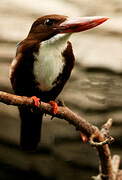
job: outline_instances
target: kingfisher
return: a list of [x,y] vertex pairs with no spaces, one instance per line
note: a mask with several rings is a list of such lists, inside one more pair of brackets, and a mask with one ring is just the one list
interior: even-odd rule
[[[75,63],[75,57],[74,57],[72,45],[69,39],[73,33],[84,31],[95,27],[106,21],[109,18],[100,16],[84,17],[80,17],[72,18],[62,15],[53,14],[40,17],[33,23],[29,32],[26,38],[17,45],[16,55],[11,64],[10,73],[10,80],[14,91],[16,95],[31,97],[35,105],[35,106],[39,106],[41,101],[46,102],[51,104],[54,114],[57,113],[58,105],[55,101],[69,78]],[[44,113],[38,112],[37,108],[33,109],[25,106],[26,107],[18,107],[20,115],[21,121],[20,144],[23,150],[31,151],[35,151],[40,141],[42,120]],[[76,48],[81,48],[78,44]]]

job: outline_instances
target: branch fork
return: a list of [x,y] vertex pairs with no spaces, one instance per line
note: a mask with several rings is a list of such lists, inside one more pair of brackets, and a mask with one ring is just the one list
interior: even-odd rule
[[[100,130],[95,126],[94,126],[87,121],[82,117],[78,115],[66,107],[59,106],[57,114],[53,114],[51,105],[47,103],[41,102],[41,103],[38,109],[41,113],[42,111],[46,114],[48,114],[54,117],[55,117],[66,120],[67,121],[71,124],[75,126],[77,131],[78,130],[82,132],[87,138],[88,136],[89,141],[92,146],[95,146],[99,156],[100,167],[99,172],[99,176],[93,178],[96,178],[100,180],[118,180],[120,179],[116,179],[121,176],[122,178],[122,173],[118,173],[120,174],[117,173],[121,171],[118,171],[120,160],[119,155],[118,158],[114,158],[112,159],[110,150],[108,144],[112,143],[114,139],[109,135],[109,131],[111,126],[112,126],[112,119],[109,119],[103,126],[101,130]],[[30,106],[31,108],[35,108],[34,107],[33,99],[31,97],[19,96],[12,94],[0,91],[0,102],[4,103],[8,105],[21,106]],[[116,163],[116,167],[115,169],[115,165]],[[113,163],[114,161],[114,165]]]

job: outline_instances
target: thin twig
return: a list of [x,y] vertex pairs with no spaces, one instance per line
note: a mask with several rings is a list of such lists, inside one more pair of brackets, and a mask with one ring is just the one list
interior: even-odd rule
[[95,141],[96,137],[96,135],[94,134],[91,135],[89,142],[92,146],[97,146],[95,147],[100,146],[102,146],[106,144],[111,144],[114,140],[114,138],[109,135],[109,130],[112,125],[112,119],[108,119],[108,121],[102,126],[101,130],[101,134],[104,136],[105,140],[100,142]]
[[114,155],[112,159],[112,163],[114,176],[114,180],[117,180],[117,176],[119,168],[120,160],[120,156],[116,155]]
[[101,142],[95,142],[94,140],[94,136],[91,136],[89,142],[91,145],[96,147],[105,145],[106,144],[111,144],[114,140],[115,139],[111,136],[110,136],[103,141]]
[[108,121],[103,125],[101,129],[101,133],[107,138],[108,137],[109,139],[109,131],[112,125],[112,119],[110,119],[112,118],[108,119]]
[[102,129],[110,130],[109,129],[111,128],[112,124],[112,119],[111,118],[109,119],[108,120],[102,127]]

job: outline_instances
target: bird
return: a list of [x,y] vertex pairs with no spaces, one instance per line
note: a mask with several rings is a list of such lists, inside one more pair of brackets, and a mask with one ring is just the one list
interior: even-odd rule
[[[75,63],[75,59],[72,45],[69,39],[72,34],[90,29],[95,27],[104,22],[109,18],[100,16],[82,17],[77,17],[73,18],[64,15],[53,14],[40,17],[34,21],[26,38],[19,43],[18,43],[15,57],[11,63],[10,72],[10,80],[15,94],[17,95],[31,97],[33,100],[35,107],[38,106],[41,101],[51,104],[53,109],[53,113],[57,113],[58,106],[56,100],[70,76]],[[37,148],[40,141],[41,135],[41,130],[42,120],[44,113],[37,110],[37,108],[33,109],[29,107],[23,106],[25,107],[18,107],[20,115],[21,120],[20,131],[20,145],[23,150],[30,151],[35,151]]]

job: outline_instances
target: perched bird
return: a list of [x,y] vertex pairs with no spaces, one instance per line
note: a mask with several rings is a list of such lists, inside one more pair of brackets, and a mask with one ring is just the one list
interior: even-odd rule
[[[53,112],[56,113],[57,109],[57,105],[54,101],[62,90],[65,84],[69,78],[74,65],[75,60],[71,43],[68,41],[72,33],[83,31],[87,30],[96,26],[102,23],[109,18],[103,17],[86,17],[70,18],[66,16],[53,14],[55,15],[49,15],[38,18],[33,24],[27,37],[17,45],[16,56],[12,62],[10,72],[10,78],[11,82],[14,92],[18,95],[32,97],[36,106],[38,106],[40,101],[48,102],[52,105],[54,110]],[[19,107],[19,109],[21,120],[21,129],[20,142],[22,149],[30,151],[35,150],[40,140],[40,134],[41,126],[42,122],[43,112],[40,114],[37,109],[33,109],[33,110],[28,107]]]

